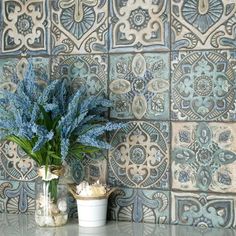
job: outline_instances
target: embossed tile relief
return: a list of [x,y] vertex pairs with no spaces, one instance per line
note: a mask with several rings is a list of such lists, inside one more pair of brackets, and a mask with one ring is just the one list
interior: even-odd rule
[[234,208],[235,208],[236,199],[235,196],[229,195],[218,195],[199,193],[188,193],[172,192],[171,197],[172,210],[171,211],[171,219],[172,223],[184,225],[189,226],[193,226],[204,229],[215,227],[219,227],[228,228],[235,227],[236,223]]
[[171,93],[172,101],[172,118],[175,120],[191,120],[195,121],[199,120],[212,121],[216,120],[223,121],[236,121],[236,58],[234,52],[226,51],[196,51],[194,52],[180,52],[172,53],[172,89]]
[[111,196],[109,200],[109,204],[108,215],[109,219],[114,220],[126,221],[139,222],[157,223],[162,224],[169,223],[169,212],[170,202],[169,204],[170,199],[168,191],[157,191],[151,190],[133,189],[123,188],[114,192]]
[[76,90],[82,85],[86,85],[87,95],[92,95],[103,96],[107,94],[107,65],[108,61],[107,55],[86,55],[82,56],[62,56],[54,57],[52,61],[52,73],[51,75],[52,79],[66,79],[71,81],[72,87]]
[[110,98],[114,103],[114,107],[111,109],[110,116],[114,118],[123,119],[129,119],[133,118],[140,119],[151,119],[156,120],[161,119],[165,120],[169,118],[169,53],[153,53],[155,54],[146,53],[144,54],[126,54],[110,55],[110,69],[109,80]]
[[169,0],[161,0],[159,1],[155,0],[151,1],[147,0],[111,0],[110,9],[109,41],[110,43],[110,51],[114,52],[139,51],[144,51],[169,50],[169,36],[170,38],[169,29]]
[[134,188],[157,188],[168,189],[169,185],[169,165],[168,167],[169,159],[169,123],[165,122],[156,123],[154,122],[129,122],[126,127],[121,129],[114,133],[113,137],[111,139],[111,143],[112,147],[109,151],[109,183],[113,186],[122,186]]
[[34,199],[35,195],[34,188],[34,183],[32,182],[25,182],[0,180],[0,213],[5,212],[13,214],[24,213],[30,214],[34,213],[35,206]]
[[65,54],[88,53],[102,53],[107,52],[108,46],[107,47],[108,25],[108,0],[89,0],[91,1],[83,0],[79,1],[57,0],[51,0],[52,17],[52,54]]
[[201,0],[198,1],[194,0],[173,0],[171,5],[172,25],[172,49],[176,50],[189,49],[199,49],[236,48],[236,33],[235,29],[236,19],[236,5],[235,0],[213,0],[209,1]]
[[172,187],[176,189],[190,191],[194,190],[205,191],[212,191],[224,193],[227,192],[236,192],[236,176],[235,172],[236,164],[236,123],[209,123],[202,122],[198,123],[172,123]]
[[48,1],[44,0],[28,0],[30,1],[21,0],[15,1],[17,0],[8,1],[10,0],[3,0],[0,2],[1,18],[1,52],[0,54],[22,54],[20,55],[28,54],[32,55],[41,54],[49,54],[50,27]]

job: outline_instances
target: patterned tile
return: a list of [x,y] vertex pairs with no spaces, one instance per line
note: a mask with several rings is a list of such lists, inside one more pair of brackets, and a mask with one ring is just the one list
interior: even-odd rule
[[173,188],[185,190],[215,191],[224,193],[227,192],[236,192],[235,186],[236,184],[236,177],[235,173],[236,163],[236,123],[207,123],[203,122],[201,123],[172,123],[172,168]]
[[93,53],[102,53],[107,52],[107,42],[108,20],[108,0],[94,0],[86,1],[88,0],[75,1],[73,0],[68,2],[68,0],[52,0],[52,6],[51,4],[52,14],[52,43],[53,47],[52,52],[54,54],[60,54]]
[[21,55],[30,54],[30,55],[37,54],[49,54],[49,33],[50,23],[48,22],[49,18],[48,11],[48,1],[44,0],[27,1],[23,0],[2,0],[0,5],[1,13],[1,19],[2,25],[1,30],[1,54],[23,54]]
[[113,193],[110,198],[109,203],[109,208],[108,210],[109,218],[113,220],[140,222],[158,223],[163,224],[169,222],[169,192],[167,192],[148,190],[134,189],[122,188]]
[[172,89],[171,93],[172,97],[172,118],[179,120],[203,120],[207,121],[220,120],[236,120],[236,112],[235,108],[236,100],[236,58],[234,53],[229,51],[223,51],[219,52],[211,51],[197,51],[195,52],[180,52],[172,54]]
[[191,226],[195,226],[200,228],[204,228],[219,227],[228,228],[235,227],[236,224],[234,211],[236,198],[235,196],[227,195],[217,195],[207,194],[199,193],[201,194],[193,193],[189,193],[171,192],[172,211],[171,216],[172,223]]
[[0,213],[6,212],[9,213],[13,214],[24,213],[32,214],[34,212],[35,206],[34,199],[35,195],[34,190],[34,183],[32,182],[27,182],[11,181],[7,181],[1,180],[0,183]]
[[173,42],[172,46],[174,50],[187,49],[192,49],[231,48],[236,48],[236,33],[234,28],[236,21],[236,4],[234,0],[215,0],[209,1],[201,0],[197,1],[193,0],[188,1],[186,0],[173,0],[171,8],[172,20],[172,36]]
[[159,1],[155,0],[151,1],[147,0],[111,0],[110,11],[110,26],[109,33],[110,49],[112,52],[121,51],[151,51],[160,49],[161,50],[168,50],[169,46],[169,13],[168,15],[169,7],[169,1],[165,0],[161,0]]
[[[0,179],[30,181],[34,180],[37,176],[36,170],[34,161],[28,158],[24,152],[17,145],[12,142],[6,141],[0,142]],[[5,59],[0,59],[0,89],[6,89],[10,91],[14,92],[17,87],[18,82],[23,79],[29,61],[25,58],[19,59],[7,58]],[[35,69],[36,79],[40,80],[49,76],[49,60],[45,58],[32,58],[33,68]]]
[[107,93],[107,55],[85,55],[83,56],[61,56],[53,58],[52,65],[52,79],[66,79],[71,81],[72,85],[75,90],[82,85],[85,85],[87,90],[88,95],[94,95],[101,96]]
[[169,155],[168,145],[169,141],[169,123],[165,122],[156,123],[154,122],[137,122],[129,122],[126,127],[118,130],[111,139],[111,143],[112,147],[109,152],[109,183],[113,186],[119,186],[143,188],[157,188],[168,189],[169,185],[169,173],[168,171]]
[[137,54],[133,55],[129,54],[121,55],[112,55],[110,58],[110,73],[109,77],[110,98],[114,103],[114,108],[111,109],[110,116],[114,118],[123,119],[129,119],[133,118],[140,119],[144,118],[157,120],[160,119],[168,119],[169,115],[169,53],[156,53],[154,54],[146,53],[144,54]]

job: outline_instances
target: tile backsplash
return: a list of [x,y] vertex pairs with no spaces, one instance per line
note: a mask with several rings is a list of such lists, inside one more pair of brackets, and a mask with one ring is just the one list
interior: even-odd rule
[[[89,0],[1,0],[0,5],[0,35],[1,39],[0,54],[0,87],[12,91],[16,89],[18,81],[22,79],[30,57],[38,78],[49,76],[53,79],[65,78],[71,81],[75,90],[82,84],[86,86],[88,95],[107,96],[115,103],[109,114],[110,119],[127,122],[127,126],[110,134],[108,139],[113,146],[107,154],[108,183],[119,188],[110,198],[108,215],[110,219],[140,222],[168,223],[209,227],[236,227],[236,215],[235,211],[236,175],[234,171],[236,163],[236,0]],[[34,182],[37,177],[34,163],[24,155],[14,143],[6,141],[0,144],[0,212],[17,213],[34,213]],[[92,163],[93,167],[87,171],[95,173],[101,171],[99,164]],[[70,197],[69,201],[72,206],[71,216],[77,216],[74,202]]]

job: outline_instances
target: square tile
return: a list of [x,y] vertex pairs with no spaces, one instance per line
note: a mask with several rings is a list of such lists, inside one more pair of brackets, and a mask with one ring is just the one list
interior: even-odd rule
[[172,76],[171,81],[172,89],[171,93],[172,101],[172,119],[175,120],[210,121],[232,121],[236,120],[236,111],[235,107],[236,101],[236,53],[229,51],[206,51],[185,52],[172,52]]
[[236,201],[236,197],[231,195],[217,195],[201,193],[191,193],[171,192],[171,204],[172,208],[171,213],[171,219],[172,223],[177,224],[188,226],[193,226],[204,229],[210,228],[214,227],[227,228],[235,227],[235,214],[234,209]]
[[212,191],[224,193],[227,192],[236,192],[235,186],[236,184],[236,176],[235,172],[236,164],[236,123],[214,123],[216,122],[207,123],[203,122],[199,123],[181,123],[172,123],[172,188],[181,190],[196,191],[194,190],[205,191]]
[[126,54],[110,55],[110,69],[109,80],[110,98],[114,103],[114,107],[110,110],[110,115],[112,118],[125,119],[142,119],[165,120],[169,118],[169,53],[147,53],[143,54]]
[[143,51],[169,50],[169,42],[170,38],[169,29],[169,1],[167,0],[158,1],[154,0],[153,1],[145,0],[111,0],[110,9],[110,21],[109,32],[110,52]]
[[52,66],[51,75],[52,79],[66,79],[71,82],[73,88],[76,90],[82,85],[86,87],[87,95],[106,96],[107,92],[107,65],[108,61],[107,55],[85,55],[81,56],[57,56],[52,59]]
[[57,0],[51,0],[52,22],[52,53],[55,55],[61,54],[94,53],[102,53],[107,52],[108,48],[107,44],[108,28],[108,0],[93,0],[87,1],[83,0],[79,1]]
[[6,0],[2,0],[0,4],[1,14],[1,20],[2,24],[1,31],[1,54],[6,55],[14,55],[19,54],[24,55],[49,54],[49,41],[50,37],[49,31],[50,29],[48,1],[44,0],[27,1],[23,0],[13,1]]
[[35,189],[34,184],[35,183],[31,182],[7,181],[1,180],[0,181],[0,213],[5,213],[3,212],[14,214],[22,213],[33,214],[35,209],[35,201],[34,203],[35,194],[34,189]]
[[113,192],[109,200],[108,214],[108,218],[111,220],[128,221],[140,223],[143,222],[159,224],[165,224],[169,223],[169,206],[170,208],[169,200],[170,196],[168,191],[160,191],[146,190],[136,189],[122,188]]
[[236,4],[234,0],[223,0],[199,1],[173,0],[171,5],[172,25],[172,49],[176,50],[189,49],[217,49],[236,48],[236,33],[234,28],[236,21]]
[[112,147],[109,151],[109,171],[108,181],[111,186],[119,186],[135,188],[168,189],[169,187],[169,122],[152,122],[130,121],[125,127],[118,130],[112,136],[110,143]]

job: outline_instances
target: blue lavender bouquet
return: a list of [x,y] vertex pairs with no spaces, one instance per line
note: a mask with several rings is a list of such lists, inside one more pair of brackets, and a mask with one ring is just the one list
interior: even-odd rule
[[123,125],[110,122],[104,117],[104,113],[111,104],[109,100],[91,96],[86,99],[84,87],[73,93],[69,83],[65,80],[51,80],[45,79],[41,81],[36,81],[32,63],[30,63],[27,71],[23,80],[19,82],[16,92],[12,93],[4,90],[0,92],[0,140],[9,140],[18,144],[28,156],[37,162],[39,166],[46,166],[46,170],[49,165],[60,166],[69,157],[80,159],[84,158],[85,154],[91,154],[95,153],[101,149],[109,149],[110,146],[102,137],[106,132],[120,128]]

